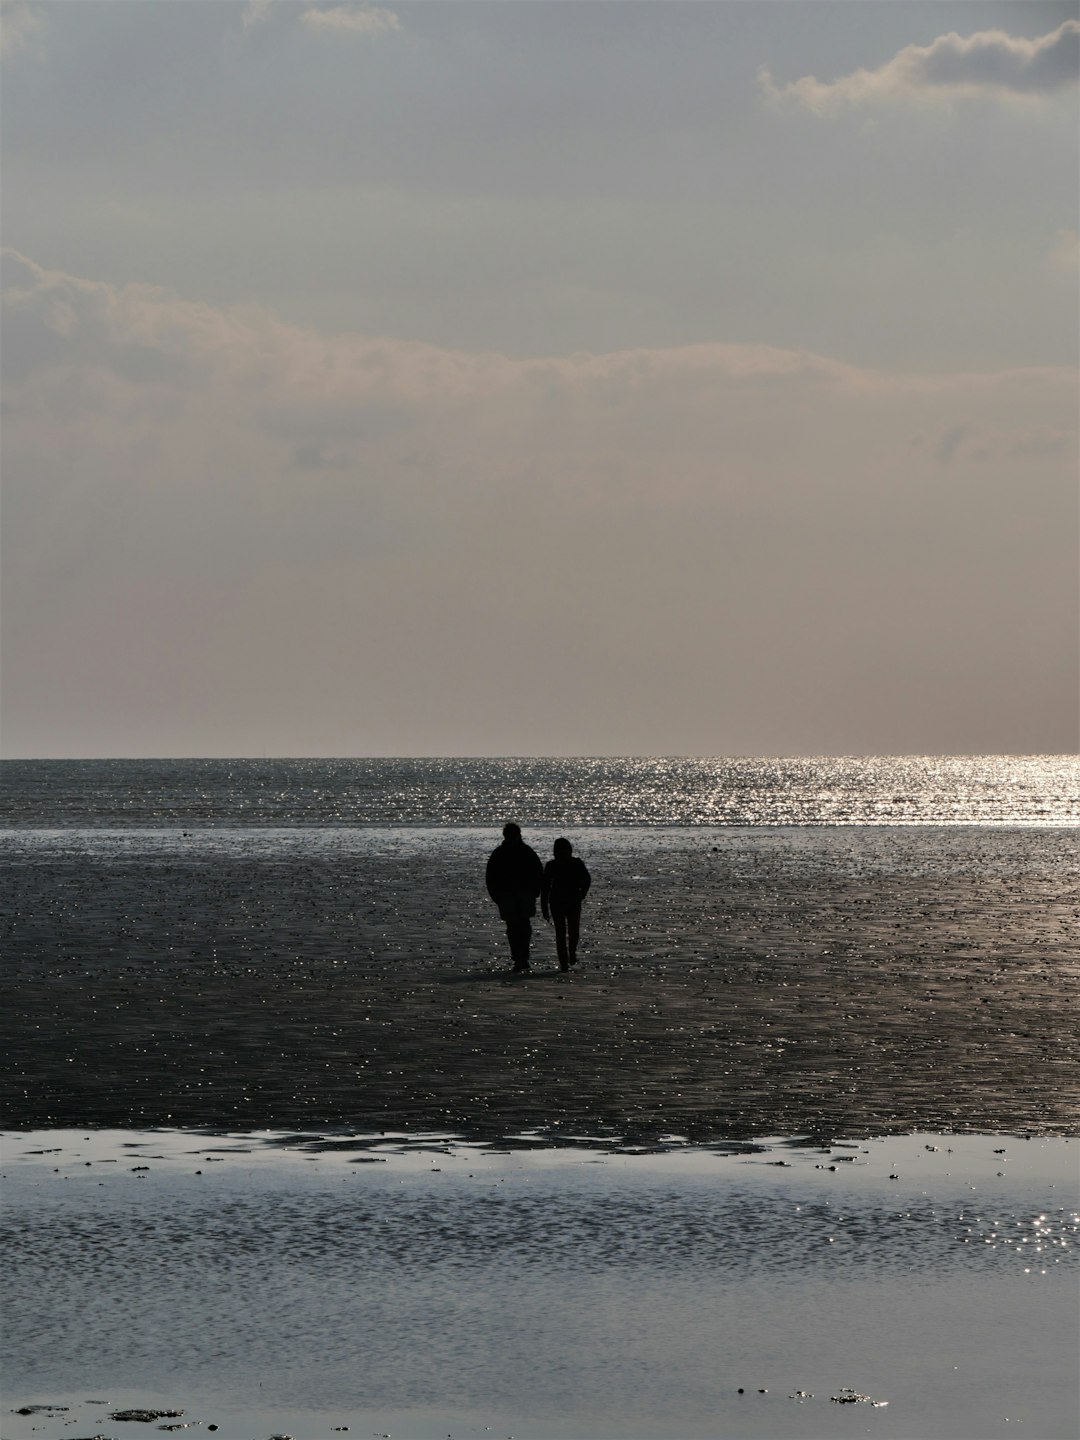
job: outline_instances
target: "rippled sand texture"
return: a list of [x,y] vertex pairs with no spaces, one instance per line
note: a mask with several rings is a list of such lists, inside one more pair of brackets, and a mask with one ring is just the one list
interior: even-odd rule
[[[697,1140],[763,1134],[867,1135],[919,1130],[1076,1133],[1077,1105],[1080,831],[874,828],[857,830],[571,831],[594,874],[580,971],[557,975],[550,932],[540,927],[532,978],[508,981],[501,927],[482,890],[482,860],[497,836],[484,830],[220,831],[65,835],[6,846],[3,1124],[437,1127],[490,1136],[536,1126],[558,1136],[601,1129],[649,1139],[674,1130]],[[546,850],[551,835],[528,836]]]
[[[618,1155],[597,1147],[513,1153],[431,1137],[280,1142],[281,1136],[52,1131],[5,1142],[5,1436],[33,1440],[150,1430],[107,1418],[132,1405],[185,1413],[171,1424],[217,1425],[219,1440],[389,1434],[420,1440],[514,1435],[520,1440],[717,1440],[838,1440],[872,1433],[879,1440],[1002,1440],[1011,1435],[1067,1440],[1077,1432],[1075,1142],[974,1137],[905,1137],[820,1148],[781,1144],[724,1156],[681,1147],[661,1155]],[[44,1402],[71,1410],[17,1417],[9,1411]]]

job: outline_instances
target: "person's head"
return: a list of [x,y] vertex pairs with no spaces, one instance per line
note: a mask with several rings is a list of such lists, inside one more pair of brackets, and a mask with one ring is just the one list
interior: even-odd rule
[[553,842],[553,853],[556,858],[565,859],[571,856],[573,848],[571,843],[567,838],[560,837]]
[[522,834],[520,826],[512,821],[504,825],[502,833],[505,842],[512,844],[521,842],[522,838]]

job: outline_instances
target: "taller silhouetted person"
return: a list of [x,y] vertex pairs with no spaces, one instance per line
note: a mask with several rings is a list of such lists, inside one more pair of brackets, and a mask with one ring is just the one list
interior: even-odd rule
[[503,827],[503,841],[489,856],[486,871],[486,886],[505,923],[514,972],[529,973],[529,956],[532,930],[531,917],[536,913],[536,901],[541,889],[543,874],[543,866],[536,852],[523,841],[519,825],[511,822]]
[[582,861],[574,855],[571,841],[560,837],[553,843],[553,857],[544,868],[541,896],[542,911],[545,919],[554,921],[559,969],[564,972],[576,963],[580,921],[581,905],[590,888],[591,880],[590,873]]

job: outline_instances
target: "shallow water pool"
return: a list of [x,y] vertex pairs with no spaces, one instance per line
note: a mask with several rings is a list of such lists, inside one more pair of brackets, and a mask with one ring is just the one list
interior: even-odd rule
[[[823,1148],[789,1139],[704,1151],[672,1138],[644,1154],[582,1136],[578,1145],[553,1150],[527,1134],[494,1148],[440,1135],[44,1131],[4,1139],[4,1435],[14,1439],[153,1434],[166,1425],[216,1426],[221,1440],[375,1434],[399,1437],[804,1437],[1072,1437],[1077,1431],[1077,1141],[916,1135]],[[108,1418],[133,1404],[185,1413],[141,1423]]]

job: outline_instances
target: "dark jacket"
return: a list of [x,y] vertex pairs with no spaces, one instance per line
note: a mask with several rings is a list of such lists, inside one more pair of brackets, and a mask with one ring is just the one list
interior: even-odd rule
[[591,882],[590,872],[579,858],[572,855],[566,858],[549,860],[544,867],[541,897],[542,911],[546,918],[551,910],[563,913],[577,909],[588,892]]
[[536,852],[522,841],[509,842],[505,841],[490,854],[486,870],[486,884],[489,894],[498,906],[504,919],[512,919],[535,914],[535,903],[541,888],[543,877],[543,866]]

